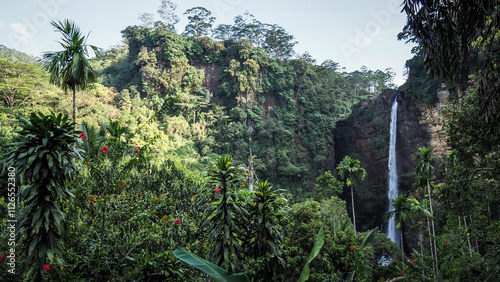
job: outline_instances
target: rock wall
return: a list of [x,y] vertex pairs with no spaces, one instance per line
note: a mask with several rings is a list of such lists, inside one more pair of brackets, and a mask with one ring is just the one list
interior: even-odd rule
[[221,69],[220,65],[213,63],[212,64],[204,65],[195,65],[196,70],[203,70],[205,75],[203,80],[202,85],[207,91],[207,98],[211,98],[217,90],[218,86],[218,81],[220,74],[220,69]]
[[[438,94],[439,100],[433,105],[428,105],[407,100],[404,94],[395,90],[387,90],[375,99],[363,101],[354,109],[352,114],[346,121],[338,121],[335,134],[335,160],[337,164],[347,155],[360,160],[361,166],[367,171],[367,176],[362,184],[355,187],[354,197],[357,223],[357,229],[362,231],[377,227],[385,229],[383,218],[389,204],[387,197],[388,158],[390,114],[393,100],[396,96],[399,104],[398,111],[398,125],[396,145],[400,194],[412,190],[413,173],[416,163],[411,158],[421,146],[430,146],[434,148],[433,155],[438,157],[438,164],[442,163],[447,150],[444,139],[445,135],[442,125],[442,119],[441,110],[449,95],[446,90],[440,90]],[[348,205],[347,210],[351,213],[350,191],[346,188],[342,196]]]

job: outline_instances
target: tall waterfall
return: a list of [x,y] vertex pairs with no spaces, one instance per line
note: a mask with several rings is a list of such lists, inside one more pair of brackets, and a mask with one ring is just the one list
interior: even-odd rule
[[[396,145],[397,125],[397,121],[398,103],[396,97],[392,105],[391,115],[390,132],[389,160],[388,164],[389,172],[388,194],[389,202],[389,206],[388,211],[393,211],[394,210],[391,204],[391,200],[396,198],[399,194],[398,187],[398,178],[396,156]],[[400,241],[400,230],[397,229],[394,217],[392,217],[388,223],[388,227],[386,233],[387,237],[399,245]]]

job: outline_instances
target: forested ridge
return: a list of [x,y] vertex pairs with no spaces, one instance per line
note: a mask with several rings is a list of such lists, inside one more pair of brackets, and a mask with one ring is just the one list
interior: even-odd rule
[[[152,22],[152,14],[140,14],[142,24],[123,28],[123,44],[104,51],[86,43],[93,41],[71,21],[52,22],[68,48],[35,58],[0,45],[0,138],[2,199],[2,251],[0,277],[10,280],[135,281],[313,281],[466,280],[494,281],[499,278],[498,245],[498,139],[497,80],[497,26],[497,1],[406,1],[402,4],[409,19],[399,38],[416,43],[414,58],[407,62],[409,78],[401,90],[409,103],[421,101],[433,107],[438,87],[447,87],[456,98],[442,109],[450,152],[442,166],[437,168],[430,146],[415,149],[415,172],[405,178],[414,180],[414,190],[389,202],[396,209],[385,217],[394,216],[406,245],[402,251],[376,228],[368,231],[356,228],[354,190],[361,186],[367,174],[363,163],[349,155],[335,164],[334,138],[336,122],[347,118],[360,101],[377,97],[383,90],[392,87],[392,69],[347,72],[331,59],[318,64],[309,54],[294,54],[295,38],[277,24],[262,23],[249,13],[235,17],[233,25],[212,26],[214,19],[206,8],[195,7],[183,13],[190,21],[182,33],[176,29],[178,18],[173,1],[163,0],[158,11],[162,21]],[[451,39],[461,47],[448,52],[440,48]],[[348,216],[345,201],[339,198],[344,190],[352,204]],[[370,119],[368,111],[358,111],[356,118]],[[8,231],[12,219],[17,219],[16,232]],[[444,179],[434,178],[438,170]]]
[[[134,130],[141,118],[148,120],[153,113],[158,113],[168,99],[175,97],[179,99],[174,108],[167,112],[163,111],[154,122],[148,124],[149,133],[138,133],[134,144],[143,145],[145,141],[163,134],[167,136],[158,149],[162,153],[201,167],[215,156],[230,153],[237,163],[248,165],[251,149],[253,166],[257,175],[290,192],[299,199],[305,199],[312,191],[315,178],[324,171],[333,169],[333,132],[337,119],[348,116],[352,106],[362,99],[374,97],[389,85],[392,78],[392,72],[371,71],[366,68],[350,73],[341,70],[337,63],[329,60],[317,66],[309,55],[293,60],[290,55],[277,59],[269,56],[281,50],[256,47],[256,43],[234,34],[223,42],[206,37],[194,38],[168,31],[165,26],[158,23],[158,27],[131,26],[122,31],[126,44],[105,51],[101,59],[94,59],[91,63],[96,71],[98,83],[87,91],[98,103],[92,102],[80,95],[79,118],[93,124],[103,125],[109,116]],[[21,106],[23,95],[18,95],[8,108],[13,109]],[[216,70],[205,74],[208,68]],[[244,26],[252,23],[238,23]],[[272,40],[265,37],[264,42]]]

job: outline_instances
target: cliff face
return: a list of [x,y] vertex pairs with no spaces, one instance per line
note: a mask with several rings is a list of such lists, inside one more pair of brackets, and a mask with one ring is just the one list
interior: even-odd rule
[[196,70],[203,70],[204,74],[204,78],[202,84],[202,85],[207,91],[207,98],[211,98],[217,90],[218,86],[218,81],[220,74],[220,69],[221,69],[220,65],[213,63],[212,64],[204,65],[195,65]]
[[[420,146],[430,146],[434,148],[433,155],[438,158],[438,166],[442,161],[446,153],[445,135],[442,125],[441,109],[443,104],[449,98],[445,90],[438,92],[439,102],[429,106],[423,103],[416,103],[406,100],[404,94],[394,90],[387,90],[375,99],[361,102],[348,119],[337,123],[335,135],[335,159],[337,164],[347,155],[360,160],[361,166],[367,171],[367,176],[362,184],[355,187],[354,197],[357,223],[358,230],[365,230],[379,226],[384,229],[383,213],[387,210],[389,203],[387,197],[388,157],[390,132],[389,131],[391,106],[394,99],[397,96],[399,106],[398,111],[397,135],[396,148],[400,193],[410,191],[414,180],[412,174],[417,162],[411,161]],[[346,188],[342,196],[347,202],[347,210],[351,213],[350,200],[350,192]]]

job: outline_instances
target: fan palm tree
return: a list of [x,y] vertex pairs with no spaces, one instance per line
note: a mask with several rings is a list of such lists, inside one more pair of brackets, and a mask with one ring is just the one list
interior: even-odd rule
[[[431,182],[435,177],[434,169],[434,165],[437,159],[431,155],[433,149],[430,147],[420,147],[417,152],[413,157],[413,161],[418,161],[418,165],[416,166],[415,171],[417,185],[421,186],[426,185],[428,192],[430,211],[431,216],[433,216],[433,210],[431,190]],[[434,247],[435,269],[437,274],[437,249],[435,239],[434,240]],[[431,220],[433,238],[435,238],[435,228],[434,219]]]
[[352,158],[346,155],[343,160],[335,167],[339,170],[339,174],[342,179],[346,179],[347,186],[350,186],[351,190],[352,209],[353,219],[354,231],[356,235],[356,225],[355,214],[354,201],[353,188],[355,184],[358,180],[362,181],[366,175],[366,171],[360,167],[360,161]]
[[59,21],[50,23],[62,34],[62,40],[58,43],[63,47],[63,51],[47,52],[42,57],[41,63],[45,70],[49,72],[50,76],[50,83],[63,88],[65,92],[69,89],[73,92],[73,120],[76,121],[76,108],[75,99],[77,87],[83,90],[96,81],[96,77],[87,59],[90,55],[88,51],[89,46],[97,57],[101,56],[100,50],[95,46],[86,44],[87,36],[82,35],[80,28],[68,20],[64,20],[64,22]]

